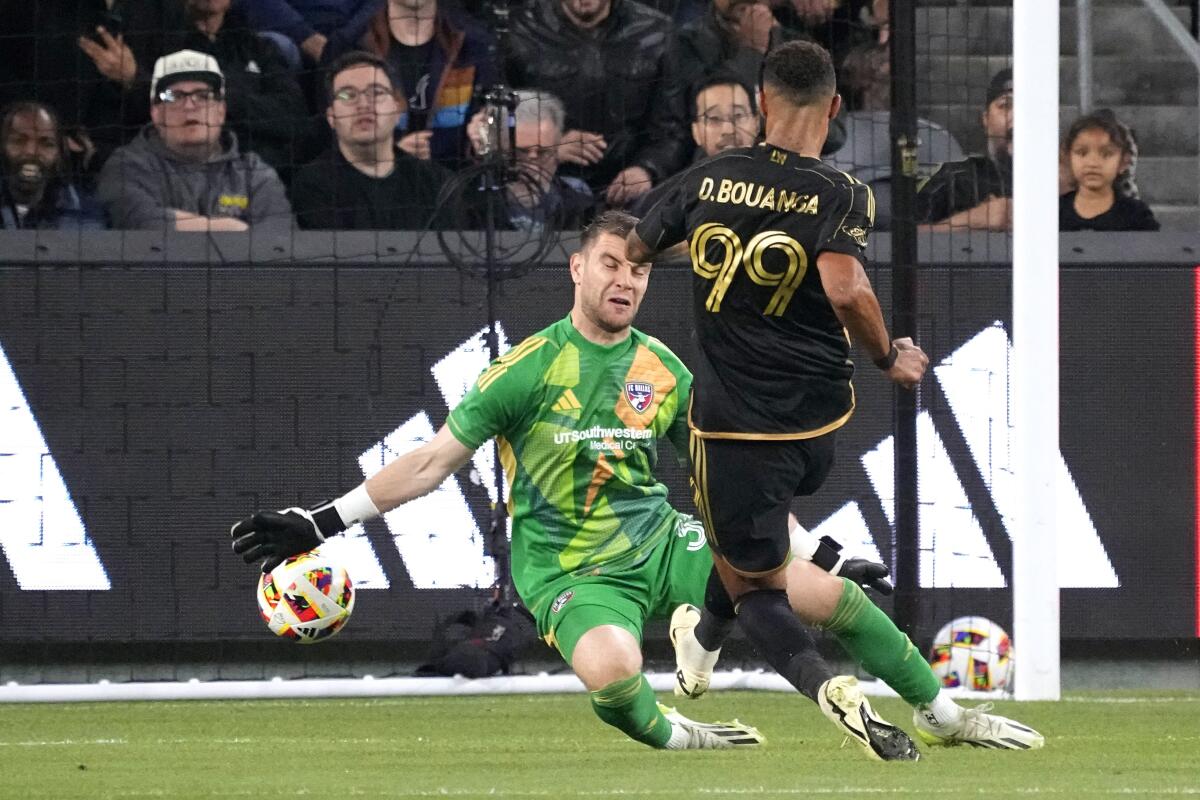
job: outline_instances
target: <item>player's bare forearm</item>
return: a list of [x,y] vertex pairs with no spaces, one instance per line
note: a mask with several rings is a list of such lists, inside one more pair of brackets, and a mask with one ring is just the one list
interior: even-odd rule
[[430,442],[393,460],[365,483],[368,495],[380,512],[384,513],[434,490],[449,476],[465,464],[473,452],[458,441],[444,425]]
[[852,338],[862,346],[872,360],[878,360],[888,356],[892,345],[877,298],[862,266],[858,260],[848,255],[826,251],[818,255],[817,264],[825,292],[836,315],[849,332]]

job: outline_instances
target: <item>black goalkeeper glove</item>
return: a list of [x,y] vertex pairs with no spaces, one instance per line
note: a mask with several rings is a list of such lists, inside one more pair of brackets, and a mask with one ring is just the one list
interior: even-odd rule
[[893,591],[893,586],[887,579],[890,574],[889,568],[883,564],[859,558],[845,560],[836,574],[849,579],[863,587],[869,587],[884,595],[890,595]]
[[871,588],[884,595],[890,595],[893,591],[893,585],[886,579],[890,574],[889,568],[883,564],[860,558],[845,559],[841,554],[842,545],[828,536],[823,536],[819,541],[816,549],[812,556],[813,563],[834,575],[847,578],[865,588]]
[[329,537],[341,532],[345,527],[338,513],[331,504],[325,504],[310,511],[296,507],[277,511],[262,510],[234,525],[231,530],[233,551],[249,564],[263,558],[262,573],[268,573],[288,558],[307,552],[317,547]]

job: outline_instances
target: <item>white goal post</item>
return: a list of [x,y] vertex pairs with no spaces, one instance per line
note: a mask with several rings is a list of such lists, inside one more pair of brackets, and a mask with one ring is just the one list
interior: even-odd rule
[[1013,639],[1018,661],[1014,690],[1017,700],[1060,700],[1060,616],[1056,537],[1056,469],[1059,439],[1059,280],[1058,187],[1059,52],[1060,4],[1036,0],[1014,0],[1013,29],[1014,127],[1012,322],[1013,326],[1012,413],[1018,440],[1013,441],[1016,475],[1022,506],[1020,531],[1013,531]]

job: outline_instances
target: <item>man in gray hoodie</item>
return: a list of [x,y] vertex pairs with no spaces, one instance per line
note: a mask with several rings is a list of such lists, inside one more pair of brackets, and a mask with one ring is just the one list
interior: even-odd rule
[[214,57],[194,51],[182,50],[157,59],[151,83],[151,121],[129,145],[117,149],[103,167],[97,191],[115,229],[171,229],[183,231],[243,231],[251,228],[289,230],[293,216],[283,185],[275,171],[253,152],[240,153],[234,133],[224,129],[226,111],[224,78]]

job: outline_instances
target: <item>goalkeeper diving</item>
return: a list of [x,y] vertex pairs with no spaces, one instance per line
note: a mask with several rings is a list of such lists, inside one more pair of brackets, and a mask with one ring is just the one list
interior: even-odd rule
[[[659,704],[642,671],[641,635],[647,618],[671,616],[680,694],[695,696],[705,691],[722,642],[737,617],[719,582],[709,583],[713,563],[701,523],[668,503],[666,486],[654,477],[659,439],[666,438],[687,458],[687,408],[692,374],[665,344],[632,327],[652,266],[627,261],[625,239],[637,220],[621,212],[605,212],[583,232],[579,251],[569,258],[576,299],[569,315],[511,348],[485,370],[431,441],[391,462],[364,483],[333,502],[308,510],[260,511],[232,526],[233,548],[248,563],[261,562],[264,571],[360,523],[434,490],[495,437],[510,489],[513,585],[536,621],[540,637],[557,650],[586,687],[596,716],[638,742],[660,749],[720,749],[761,744],[763,737],[755,728],[738,722],[700,723]],[[883,565],[840,558],[835,548],[799,531],[789,567],[789,601],[799,617],[832,633],[863,668],[883,680],[914,708],[914,725],[924,742],[1015,749],[1041,747],[1043,737],[1029,728],[981,709],[963,709],[945,696],[927,663],[886,615],[866,597],[858,582],[890,590]],[[816,698],[823,713],[873,759],[914,760],[919,752],[906,733],[877,715],[852,676],[836,675],[815,651],[801,654],[827,675]],[[843,573],[836,578],[808,558]]]

